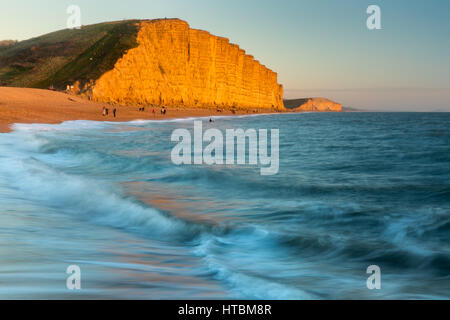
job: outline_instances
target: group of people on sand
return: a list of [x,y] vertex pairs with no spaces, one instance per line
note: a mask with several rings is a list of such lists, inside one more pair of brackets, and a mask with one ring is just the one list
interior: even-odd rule
[[[104,117],[109,115],[109,109],[105,106],[104,105],[102,112],[102,114]],[[160,111],[162,115],[165,115],[167,111],[166,107],[164,106],[162,106],[161,111]],[[113,112],[113,116],[115,119],[117,114],[117,110],[115,107],[112,112]],[[145,111],[145,107],[140,107],[139,110],[139,112],[143,112]],[[156,115],[156,111],[154,107],[152,110],[152,113],[155,117]],[[211,123],[215,122],[213,118],[210,118],[209,121]]]
[[[104,117],[109,115],[109,107],[108,109],[105,105],[102,110],[102,116],[104,116]],[[166,115],[167,109],[165,106],[162,106],[160,111],[161,115]],[[115,119],[117,114],[117,110],[115,107],[112,112],[114,117]],[[144,107],[139,107],[139,112],[145,112],[145,107],[143,106]],[[156,110],[154,107],[152,110],[152,113],[155,117],[156,115]]]
[[[164,106],[162,106],[160,111],[161,115],[165,115],[167,111],[166,107]],[[139,110],[139,112],[145,112],[145,107],[140,107]],[[152,109],[152,113],[155,117],[157,112],[155,108]]]
[[[102,115],[104,116],[108,116],[109,114],[109,109],[104,106],[102,111]],[[115,117],[116,119],[117,110],[115,107],[112,112],[113,112],[114,119]]]

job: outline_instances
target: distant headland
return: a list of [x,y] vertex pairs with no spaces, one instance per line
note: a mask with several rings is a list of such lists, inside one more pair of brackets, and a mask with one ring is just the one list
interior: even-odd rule
[[304,98],[298,99],[284,100],[284,104],[285,108],[292,111],[301,112],[342,112],[343,108],[341,104],[338,103],[325,98]]

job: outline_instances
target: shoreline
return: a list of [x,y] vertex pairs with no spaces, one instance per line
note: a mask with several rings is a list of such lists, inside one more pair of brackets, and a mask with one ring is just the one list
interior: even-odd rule
[[[180,106],[176,107],[167,107],[167,115],[161,115],[159,107],[146,106],[145,111],[139,111],[139,106],[127,106],[119,105],[114,106],[104,103],[90,101],[80,97],[64,93],[42,89],[7,87],[0,87],[0,133],[7,133],[13,131],[12,126],[15,124],[30,124],[34,123],[51,124],[60,124],[67,121],[85,120],[92,121],[125,122],[141,120],[169,120],[200,117],[241,116],[246,115],[277,114],[292,113],[288,110],[285,112],[276,112],[269,110],[258,109],[258,112],[250,112],[250,110],[236,110],[234,113],[230,110],[223,110],[220,112],[211,108],[196,108]],[[108,116],[102,116],[102,110],[104,106],[109,108],[110,112]],[[115,107],[117,110],[117,117],[113,118],[112,111]],[[151,113],[154,107],[156,114]]]

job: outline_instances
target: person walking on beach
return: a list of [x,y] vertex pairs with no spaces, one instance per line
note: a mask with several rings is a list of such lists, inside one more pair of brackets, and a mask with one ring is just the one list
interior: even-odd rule
[[105,116],[106,116],[106,107],[104,106],[102,111],[102,115]]
[[154,116],[156,116],[156,112],[154,108],[152,111],[152,112]]
[[115,107],[113,110],[113,115],[115,119],[116,117],[116,113],[117,111]]

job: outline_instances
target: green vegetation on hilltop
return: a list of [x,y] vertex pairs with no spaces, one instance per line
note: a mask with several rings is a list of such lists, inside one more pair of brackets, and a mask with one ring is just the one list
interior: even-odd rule
[[38,88],[47,88],[52,85],[62,90],[68,85],[78,81],[82,83],[97,79],[105,72],[112,69],[117,60],[128,50],[137,46],[138,20],[129,20],[127,21],[113,22],[84,26],[80,29],[66,29],[13,44],[0,50],[0,85],[5,86],[31,87]]

